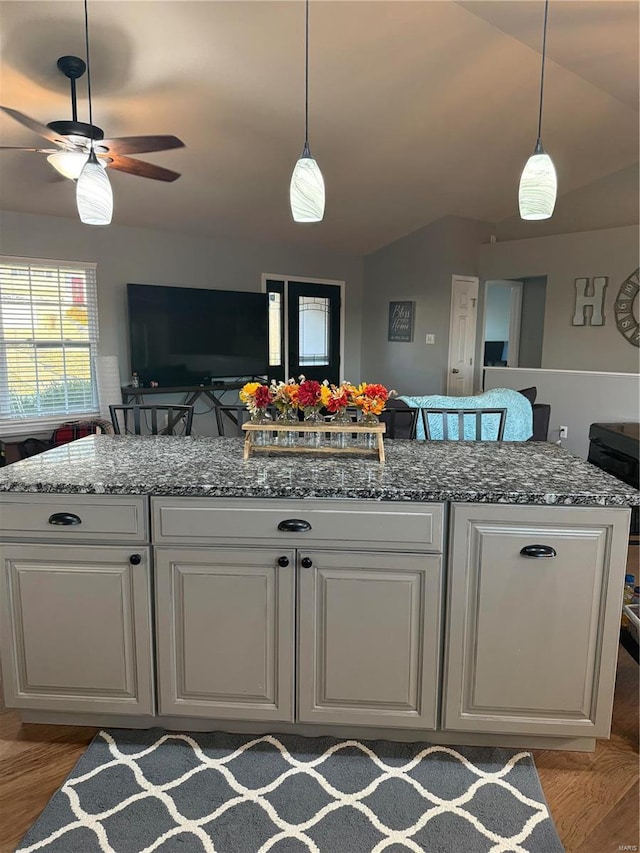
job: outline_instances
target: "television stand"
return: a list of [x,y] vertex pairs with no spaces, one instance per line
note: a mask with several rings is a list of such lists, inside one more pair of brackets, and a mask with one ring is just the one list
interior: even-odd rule
[[[121,386],[123,403],[127,405],[131,403],[143,403],[146,396],[152,396],[174,394],[187,394],[182,405],[195,405],[196,401],[202,397],[206,398],[217,408],[224,404],[219,395],[230,390],[240,390],[250,379],[245,378],[241,380],[218,381],[210,384],[176,386],[146,387],[135,388],[131,386]],[[237,420],[230,412],[225,413],[237,426]]]

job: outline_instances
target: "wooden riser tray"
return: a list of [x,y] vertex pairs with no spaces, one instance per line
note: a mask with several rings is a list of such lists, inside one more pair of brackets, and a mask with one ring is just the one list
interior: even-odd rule
[[[275,422],[266,424],[256,424],[248,422],[243,424],[241,428],[245,431],[244,456],[245,461],[255,451],[336,454],[340,455],[344,454],[377,455],[381,463],[385,461],[385,455],[383,439],[386,429],[385,424],[379,423],[373,426],[365,426],[356,423],[349,425],[337,425],[332,423],[308,424],[301,422],[295,425],[286,425]],[[301,445],[286,446],[276,445],[256,445],[253,440],[252,434],[259,431],[264,432],[315,433],[373,434],[377,436],[377,446],[372,449],[353,446],[343,447],[324,446],[312,447]]]

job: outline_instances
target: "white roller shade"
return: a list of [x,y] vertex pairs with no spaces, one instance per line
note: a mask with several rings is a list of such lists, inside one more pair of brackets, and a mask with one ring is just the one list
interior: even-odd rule
[[96,265],[91,263],[30,259],[0,256],[0,427],[4,434],[42,429],[66,419],[75,419],[98,412],[98,405],[94,361],[97,352],[98,330],[96,281]]

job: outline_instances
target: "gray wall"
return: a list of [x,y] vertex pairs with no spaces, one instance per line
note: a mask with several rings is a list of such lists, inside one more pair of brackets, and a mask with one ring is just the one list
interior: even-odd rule
[[[240,290],[260,290],[262,273],[341,280],[346,281],[345,375],[355,382],[360,378],[360,349],[362,273],[362,258],[313,248],[247,241],[220,237],[202,238],[175,233],[113,225],[107,228],[85,226],[73,219],[4,212],[0,212],[0,250],[3,254],[28,257],[90,261],[97,262],[98,298],[101,354],[119,356],[122,380],[129,376],[128,332],[126,313],[126,282]],[[197,432],[211,431],[200,427]]]
[[534,386],[538,389],[537,402],[551,405],[548,441],[559,442],[559,425],[568,426],[568,437],[562,440],[562,445],[577,455],[586,458],[588,453],[588,435],[590,423],[599,422],[637,422],[640,409],[640,384],[637,376],[628,374],[554,370],[531,370],[519,368],[486,367],[485,372],[485,389],[505,387],[517,390]]
[[[446,388],[446,379],[452,274],[477,275],[478,244],[489,238],[489,225],[457,217],[445,217],[365,257],[364,262],[362,320],[362,375],[365,380],[381,382],[403,394],[419,394],[440,393]],[[416,302],[416,313],[414,339],[412,343],[387,342],[389,301],[412,300]],[[435,345],[427,345],[424,338],[427,333],[435,333]]]
[[540,368],[542,364],[542,355],[544,335],[544,321],[547,283],[545,277],[534,277],[523,280],[521,325],[520,334],[520,342],[518,366],[524,368]]
[[[623,281],[638,268],[638,232],[635,226],[559,235],[484,245],[479,250],[480,277],[485,280],[546,276],[547,280],[542,367],[553,369],[625,372],[637,372],[639,368],[639,349],[631,344],[617,331],[613,309],[616,297]],[[575,278],[607,276],[609,281],[605,294],[605,324],[600,327],[585,326],[575,327],[571,323],[575,305]]]

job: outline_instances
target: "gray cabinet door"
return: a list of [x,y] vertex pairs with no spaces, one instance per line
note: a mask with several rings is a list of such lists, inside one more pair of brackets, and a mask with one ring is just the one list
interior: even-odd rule
[[[444,728],[453,730],[563,736],[607,737],[609,732],[617,651],[621,600],[629,516],[628,510],[494,506],[462,504],[453,508],[445,684]],[[532,544],[554,549],[555,557],[526,556]]]
[[159,709],[162,714],[173,715],[258,720],[293,720],[294,550],[210,547],[203,549],[157,547],[155,551]]
[[298,555],[299,573],[298,719],[303,722],[313,722],[436,729],[437,720],[441,611],[441,557],[429,555],[315,551],[301,550]]
[[0,547],[1,570],[0,600],[2,665],[6,706],[17,708],[135,715],[154,714],[152,665],[149,549],[138,547],[6,544]]

